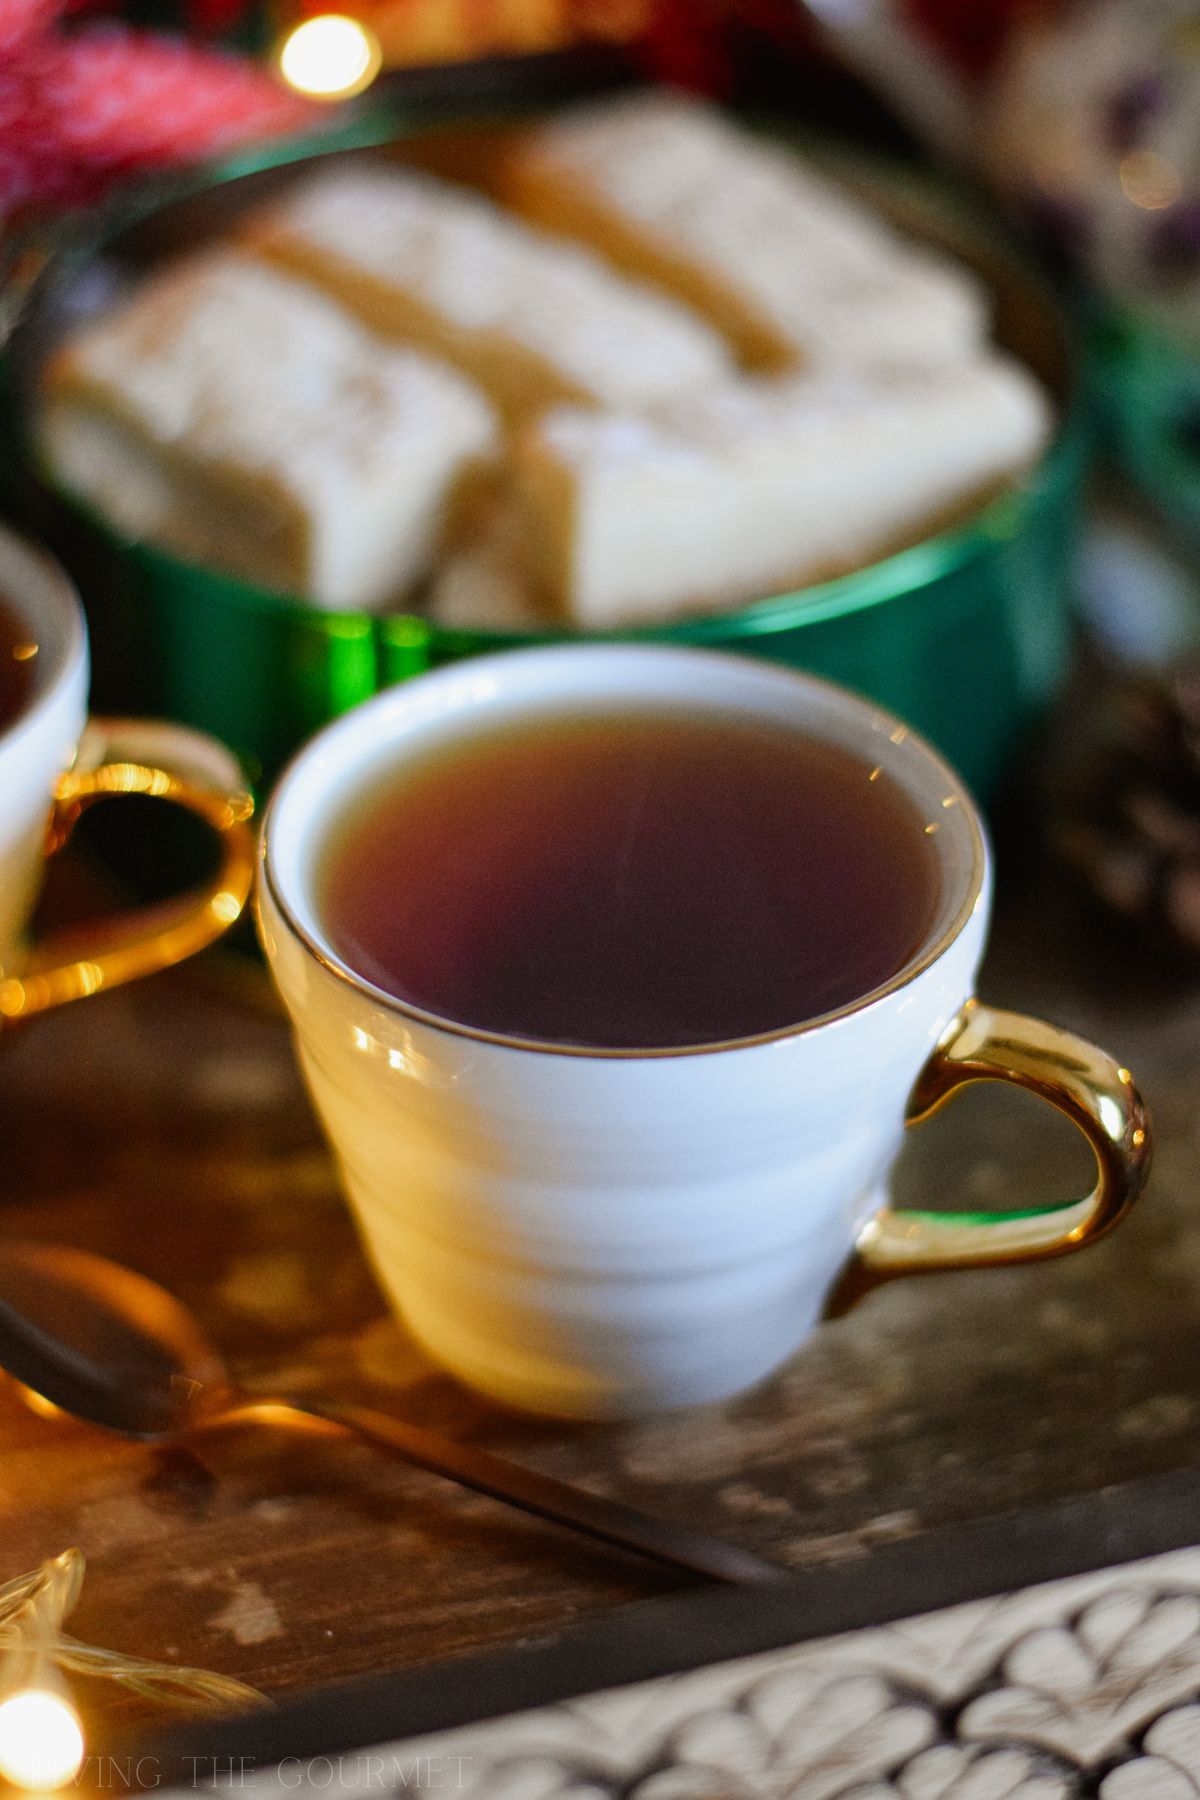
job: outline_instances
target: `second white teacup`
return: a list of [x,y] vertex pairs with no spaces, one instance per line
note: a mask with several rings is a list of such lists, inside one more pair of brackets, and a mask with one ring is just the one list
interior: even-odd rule
[[[519,1407],[583,1417],[628,1417],[728,1395],[763,1377],[804,1341],[831,1298],[896,1274],[1064,1255],[1113,1226],[1139,1192],[1149,1157],[1148,1121],[1128,1073],[1103,1053],[1046,1024],[980,1006],[972,996],[987,925],[990,887],[987,844],[971,798],[937,755],[889,715],[830,685],[747,660],[663,648],[582,646],[512,653],[450,667],[385,693],[327,728],[288,769],[267,814],[259,889],[262,940],[294,1027],[301,1061],[376,1271],[413,1333],[435,1358],[470,1384]],[[833,1011],[746,1039],[639,1051],[532,1041],[433,1013],[392,996],[337,953],[322,912],[319,874],[331,834],[368,778],[472,734],[584,711],[630,715],[640,709],[701,719],[718,711],[842,748],[894,783],[929,826],[939,874],[935,912],[920,942],[886,981]],[[1070,1116],[1094,1145],[1100,1178],[1089,1197],[1042,1213],[928,1215],[889,1208],[885,1182],[902,1133],[962,1084],[992,1078],[1028,1087]]]
[[[254,862],[251,805],[236,759],[212,738],[169,722],[88,717],[89,654],[83,608],[64,570],[39,549],[0,526],[0,655],[21,660],[22,692],[0,722],[0,1027],[175,964],[221,936],[237,920],[250,891]],[[132,795],[166,800],[198,814],[215,836],[220,854],[213,879],[171,904],[136,909],[92,929],[76,927],[63,940],[30,944],[29,929],[48,853],[62,845],[83,809],[103,799]],[[2,700],[15,672],[10,662],[0,689]]]

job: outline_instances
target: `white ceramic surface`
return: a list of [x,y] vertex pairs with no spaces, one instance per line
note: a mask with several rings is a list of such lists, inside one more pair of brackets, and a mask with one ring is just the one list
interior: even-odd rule
[[[759,663],[684,649],[571,647],[514,653],[458,664],[386,692],[323,731],[287,771],[268,812],[259,890],[261,936],[295,1029],[301,1062],[378,1276],[415,1335],[435,1358],[477,1388],[524,1408],[583,1417],[631,1416],[726,1395],[749,1385],[783,1360],[810,1331],[862,1225],[880,1203],[913,1080],[973,985],[987,923],[989,876],[979,820],[960,784],[936,755],[889,716],[835,688]],[[639,703],[771,718],[845,745],[883,765],[936,826],[944,893],[926,946],[886,989],[835,1015],[763,1041],[662,1053],[563,1050],[493,1037],[411,1010],[349,972],[326,941],[312,896],[315,853],[346,795],[376,767],[488,718]]]
[[82,610],[67,577],[57,565],[0,527],[0,596],[29,629],[30,640],[38,643],[33,694],[27,706],[0,736],[0,976],[1,980],[18,966],[24,934],[40,882],[43,842],[56,779],[71,764],[85,722],[88,681],[88,653]]

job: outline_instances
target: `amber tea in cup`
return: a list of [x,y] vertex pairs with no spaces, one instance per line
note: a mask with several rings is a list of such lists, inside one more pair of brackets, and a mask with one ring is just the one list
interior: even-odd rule
[[326,840],[319,871],[319,908],[331,942],[346,963],[383,991],[427,1013],[508,1037],[610,1049],[665,1048],[749,1038],[820,1017],[883,986],[905,964],[927,933],[939,901],[938,859],[916,806],[881,768],[842,748],[781,725],[715,712],[659,710],[541,716],[454,738],[375,773],[346,803]]
[[37,646],[28,629],[8,602],[0,596],[0,734],[17,721],[32,695],[35,681]]

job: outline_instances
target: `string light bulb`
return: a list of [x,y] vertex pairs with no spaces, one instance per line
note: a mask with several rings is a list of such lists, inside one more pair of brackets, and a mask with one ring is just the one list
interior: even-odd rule
[[26,1688],[0,1703],[0,1775],[13,1786],[30,1792],[43,1792],[64,1786],[75,1778],[84,1760],[85,1744],[81,1720],[68,1699],[48,1688]]
[[275,58],[281,77],[294,91],[319,101],[341,101],[362,93],[376,78],[382,66],[382,48],[374,32],[362,22],[345,14],[327,13],[308,18],[292,28],[279,44]]
[[236,1708],[267,1704],[262,1694],[231,1678],[207,1671],[130,1656],[67,1637],[62,1626],[78,1600],[85,1572],[84,1556],[72,1547],[33,1570],[0,1585],[0,1780],[25,1793],[46,1795],[66,1788],[78,1775],[86,1756],[85,1734],[68,1685],[68,1674],[116,1684],[144,1698],[168,1703]]

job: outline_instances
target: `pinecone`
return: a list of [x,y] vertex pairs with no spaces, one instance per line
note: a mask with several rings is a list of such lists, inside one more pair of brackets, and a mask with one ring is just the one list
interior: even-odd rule
[[1129,679],[1116,683],[1101,703],[1100,744],[1085,785],[1066,806],[1054,831],[1058,850],[1105,906],[1140,924],[1153,938],[1200,957],[1200,664],[1189,663],[1159,680]]

